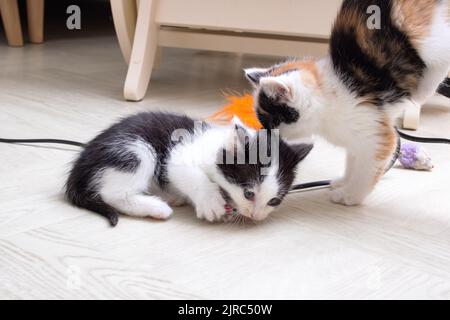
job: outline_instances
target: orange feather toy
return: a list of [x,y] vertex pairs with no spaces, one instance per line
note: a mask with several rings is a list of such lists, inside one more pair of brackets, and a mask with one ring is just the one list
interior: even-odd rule
[[218,123],[229,123],[235,115],[242,121],[242,123],[249,127],[257,130],[262,129],[262,126],[258,119],[254,110],[253,103],[253,98],[250,94],[246,94],[241,96],[231,95],[227,95],[226,99],[229,103],[220,110],[206,119],[206,120]]

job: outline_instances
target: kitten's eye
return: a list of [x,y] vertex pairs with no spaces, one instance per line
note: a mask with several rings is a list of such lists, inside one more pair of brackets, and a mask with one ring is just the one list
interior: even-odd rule
[[244,197],[248,200],[253,200],[255,196],[255,193],[251,191],[247,190],[244,190]]
[[280,205],[282,201],[280,198],[273,198],[266,204],[273,207],[276,207]]

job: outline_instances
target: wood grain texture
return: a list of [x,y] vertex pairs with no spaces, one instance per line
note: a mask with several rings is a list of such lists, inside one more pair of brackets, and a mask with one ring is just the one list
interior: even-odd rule
[[[70,206],[61,197],[66,171],[78,150],[72,147],[30,147],[18,145],[0,145],[0,298],[83,299],[116,298],[131,299],[266,298],[275,299],[292,298],[397,299],[401,298],[450,299],[450,203],[448,182],[450,178],[450,148],[446,146],[426,146],[436,165],[434,173],[393,169],[384,178],[363,207],[347,208],[330,203],[326,190],[292,195],[267,222],[255,225],[211,225],[197,220],[191,207],[177,208],[174,217],[166,222],[122,217],[114,230],[100,216]],[[0,107],[1,137],[53,137],[86,141],[121,116],[144,110],[160,110],[186,112],[193,116],[206,116],[215,111],[223,102],[221,91],[227,89],[241,91],[250,89],[241,71],[245,67],[271,65],[275,59],[244,55],[165,49],[162,64],[153,74],[152,86],[142,103],[122,102],[121,87],[126,68],[114,36],[50,41],[41,46],[13,49],[1,44]],[[343,155],[340,150],[319,140],[316,147],[300,168],[299,180],[308,181],[339,176],[343,168]],[[422,124],[418,135],[450,136],[450,100],[438,99],[423,109]]]

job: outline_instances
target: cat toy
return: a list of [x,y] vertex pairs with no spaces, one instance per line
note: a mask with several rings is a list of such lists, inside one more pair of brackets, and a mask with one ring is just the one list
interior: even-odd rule
[[405,143],[401,147],[400,155],[398,159],[403,168],[408,169],[416,170],[431,171],[434,167],[431,158],[423,147],[417,144],[411,143]]

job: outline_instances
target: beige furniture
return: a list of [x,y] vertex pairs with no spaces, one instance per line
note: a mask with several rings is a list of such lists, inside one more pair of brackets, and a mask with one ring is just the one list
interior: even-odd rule
[[44,40],[44,0],[27,0],[27,8],[28,30],[30,42],[35,43],[42,43]]
[[177,47],[285,56],[322,55],[328,50],[326,44],[332,22],[342,0],[293,1],[289,0],[266,1],[254,0],[239,1],[235,0],[192,0],[188,1],[178,0],[141,0],[136,7],[136,1],[124,0],[111,0],[112,11],[117,34],[122,52],[126,61],[130,63],[124,87],[124,95],[127,100],[137,101],[143,98],[147,89],[158,46]]
[[[4,27],[8,43],[11,46],[22,46],[24,44],[17,0],[0,0],[0,13],[2,17]],[[26,0],[27,7],[28,29],[30,42],[35,43],[43,43],[44,9],[44,0]]]

